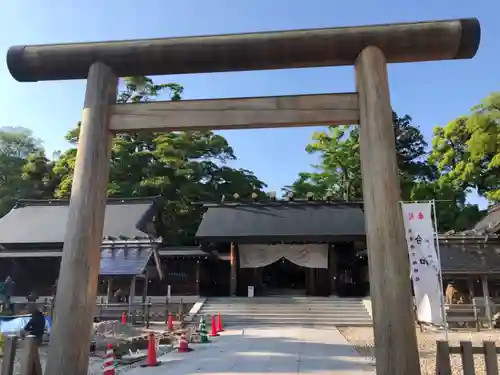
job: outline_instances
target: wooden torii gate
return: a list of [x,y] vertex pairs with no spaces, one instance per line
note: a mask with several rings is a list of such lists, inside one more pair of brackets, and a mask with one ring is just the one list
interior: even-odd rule
[[[112,133],[149,129],[156,131],[263,128],[321,125],[360,124],[360,148],[375,339],[377,370],[378,375],[419,375],[420,371],[411,299],[409,269],[401,209],[399,205],[400,193],[386,64],[390,63],[472,58],[476,54],[480,39],[480,25],[477,19],[455,20],[371,26],[128,41],[24,46],[11,47],[7,55],[7,63],[12,76],[19,81],[87,79],[85,100],[57,296],[56,317],[46,371],[48,375],[87,375],[88,352],[99,265],[99,255],[105,210]],[[117,77],[293,68],[355,65],[356,92],[344,94],[311,95],[129,104],[116,104]]]

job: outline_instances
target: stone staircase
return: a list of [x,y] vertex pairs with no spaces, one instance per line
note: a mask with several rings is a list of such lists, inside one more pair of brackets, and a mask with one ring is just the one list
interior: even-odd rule
[[296,325],[319,326],[372,326],[372,319],[361,298],[316,297],[294,296],[271,296],[250,298],[242,297],[208,298],[197,316],[204,315],[209,323],[210,316],[218,313],[222,314],[224,326],[270,325],[274,326],[284,325],[289,326]]

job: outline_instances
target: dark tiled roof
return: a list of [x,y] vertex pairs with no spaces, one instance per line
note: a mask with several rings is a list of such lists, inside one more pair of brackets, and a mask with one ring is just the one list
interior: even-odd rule
[[152,248],[137,247],[131,246],[119,248],[101,248],[100,273],[101,276],[122,275],[133,276],[141,274],[143,272],[152,256]]
[[197,238],[206,240],[221,241],[239,240],[240,242],[251,241],[324,241],[335,238],[354,238],[365,235],[364,214],[359,204],[343,203],[307,202],[277,202],[238,204],[223,204],[209,206],[196,233]]
[[490,208],[488,214],[481,220],[476,224],[473,230],[477,232],[484,233],[500,233],[500,204],[497,205]]
[[451,241],[447,243],[440,241],[440,253],[442,268],[442,272],[446,274],[461,273],[475,274],[494,273],[500,273],[500,242],[495,241],[490,243],[477,241],[477,244],[469,243],[463,243]]
[[[68,201],[52,200],[54,201],[21,201],[6,215],[0,219],[0,244],[59,243],[63,243],[69,211]],[[152,221],[159,210],[154,199],[117,199],[109,200],[106,211],[103,237],[118,237],[122,236],[130,238],[137,237],[144,237],[146,233],[154,235]]]

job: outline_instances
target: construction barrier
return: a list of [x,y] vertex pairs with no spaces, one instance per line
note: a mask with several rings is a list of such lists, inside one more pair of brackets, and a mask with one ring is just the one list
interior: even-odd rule
[[155,338],[155,334],[151,332],[149,335],[147,354],[146,360],[145,363],[140,367],[153,367],[158,366],[162,363],[157,360],[157,343]]
[[200,320],[200,343],[208,343],[210,342],[208,337],[205,320],[203,316],[202,316]]
[[104,360],[103,367],[103,375],[115,375],[115,362],[113,345],[112,344],[108,344]]
[[222,320],[220,312],[218,314],[217,326],[217,330],[218,332],[222,332],[224,331],[222,323]]
[[210,336],[212,337],[219,336],[218,331],[217,333],[216,319],[214,315],[212,315],[211,324],[211,331]]

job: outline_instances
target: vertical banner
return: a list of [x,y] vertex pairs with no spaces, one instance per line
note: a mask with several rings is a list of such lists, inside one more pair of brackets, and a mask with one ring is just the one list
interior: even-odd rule
[[436,249],[436,245],[435,240],[437,236],[432,219],[432,202],[426,203],[402,203],[402,209],[411,270],[411,275],[414,289],[418,320],[424,322],[440,326],[444,325],[442,309],[442,294],[440,278],[441,276],[441,267]]

